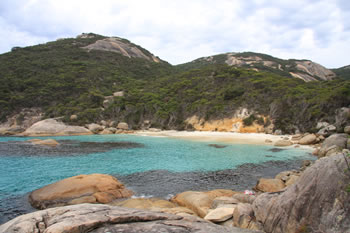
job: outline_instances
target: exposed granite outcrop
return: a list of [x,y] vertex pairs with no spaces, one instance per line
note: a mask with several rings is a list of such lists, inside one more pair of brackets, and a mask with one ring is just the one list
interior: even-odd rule
[[94,43],[82,48],[89,50],[87,51],[96,50],[114,52],[130,58],[140,58],[158,63],[161,61],[156,57],[152,55],[148,54],[146,54],[142,51],[136,46],[127,41],[117,37],[109,37],[111,38],[107,38],[100,40],[98,40]]
[[55,119],[45,119],[34,124],[23,132],[21,135],[26,136],[53,136],[74,135],[88,135],[92,134],[91,131],[83,127],[77,126],[73,126],[67,125],[62,122],[60,122]]
[[52,208],[20,216],[0,226],[0,233],[28,233],[39,232],[56,233],[71,232],[80,233],[87,232],[96,233],[109,232],[113,233],[120,232],[162,232],[183,233],[190,232],[205,233],[209,232],[214,233],[244,233],[255,232],[237,228],[226,228],[195,217],[184,217],[176,215],[120,207],[105,205],[82,204],[80,205]]
[[347,167],[342,153],[328,157],[322,158],[316,161],[314,165],[306,169],[296,182],[285,190],[278,193],[266,193],[259,195],[253,203],[253,207],[256,220],[263,225],[265,233],[294,233],[303,230],[306,232],[321,232],[334,233],[339,232],[346,233],[350,232],[350,193],[345,190],[350,184],[350,171],[346,171]]
[[34,208],[43,209],[52,207],[85,203],[109,203],[118,198],[125,198],[130,197],[133,193],[129,190],[113,176],[102,174],[93,174],[89,175],[79,175],[62,180],[31,192],[29,196],[29,202]]

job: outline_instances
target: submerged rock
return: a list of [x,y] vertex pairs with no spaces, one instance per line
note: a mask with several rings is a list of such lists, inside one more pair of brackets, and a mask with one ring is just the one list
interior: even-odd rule
[[132,196],[132,192],[124,187],[115,177],[103,174],[93,174],[89,175],[79,175],[62,180],[31,192],[29,196],[29,202],[34,208],[41,209],[52,207],[61,206],[85,202],[92,203],[108,203],[118,198],[124,198]]
[[223,148],[228,147],[225,145],[213,144],[209,144],[208,146],[220,149]]
[[182,217],[177,215],[141,210],[113,206],[105,205],[83,204],[79,205],[53,208],[32,213],[20,216],[0,226],[0,233],[15,233],[19,232],[23,233],[44,232],[58,233],[65,232],[73,232],[78,233],[89,232],[93,233],[112,232],[170,232],[175,233],[192,232],[205,233],[209,232],[214,233],[248,233],[252,231],[235,228],[226,228],[195,217]]
[[60,144],[55,140],[54,139],[50,139],[42,140],[38,139],[36,140],[29,140],[33,143],[31,144],[38,145],[50,146],[54,147]]

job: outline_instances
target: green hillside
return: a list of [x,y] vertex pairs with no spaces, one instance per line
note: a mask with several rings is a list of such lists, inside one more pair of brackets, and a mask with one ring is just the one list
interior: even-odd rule
[[345,79],[350,80],[350,65],[347,66],[346,66],[336,69],[332,69],[333,72],[337,74],[337,76],[339,76],[341,78]]
[[[306,82],[272,69],[260,69],[256,71],[247,66],[235,67],[218,61],[224,59],[223,55],[214,56],[217,62],[206,63],[199,60],[175,67],[164,61],[155,61],[138,57],[130,57],[112,51],[88,50],[83,48],[107,37],[90,34],[87,38],[70,38],[31,47],[16,49],[12,52],[0,55],[0,116],[2,121],[12,114],[17,113],[23,108],[40,107],[47,118],[64,116],[64,120],[72,124],[85,124],[103,120],[126,121],[132,128],[139,129],[145,120],[150,121],[151,126],[167,129],[190,129],[191,125],[186,125],[185,119],[194,115],[207,119],[219,119],[232,116],[233,112],[240,107],[246,107],[266,116],[270,116],[276,127],[287,132],[293,132],[297,128],[303,131],[310,131],[319,119],[334,121],[334,112],[337,108],[350,105],[350,81],[339,79],[330,81]],[[137,48],[149,58],[153,56],[150,52],[124,39],[119,39],[120,43],[131,48]],[[244,122],[260,121],[261,124],[270,124],[253,115]],[[70,122],[71,114],[78,115],[78,120]],[[114,92],[123,91],[124,95],[112,97]],[[287,67],[289,63],[284,64],[285,60],[275,60]],[[266,55],[270,59],[278,59]]]

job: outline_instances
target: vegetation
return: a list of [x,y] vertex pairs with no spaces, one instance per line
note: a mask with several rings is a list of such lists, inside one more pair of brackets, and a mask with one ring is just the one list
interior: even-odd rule
[[[231,116],[239,107],[246,107],[263,116],[271,116],[276,127],[290,133],[297,127],[301,130],[310,130],[320,118],[332,121],[335,109],[350,105],[350,81],[345,80],[323,81],[306,83],[300,80],[271,71],[263,71],[257,72],[250,69],[230,67],[224,64],[209,64],[198,60],[199,65],[194,63],[174,67],[165,62],[156,63],[139,58],[129,58],[113,52],[99,51],[87,51],[81,48],[103,38],[97,35],[93,38],[66,39],[37,46],[16,49],[10,53],[0,55],[0,77],[2,85],[0,85],[0,120],[4,121],[8,115],[18,112],[25,107],[41,107],[46,117],[64,117],[65,121],[70,121],[70,115],[74,114],[78,115],[78,120],[70,123],[81,124],[107,119],[127,122],[134,128],[140,127],[144,120],[150,120],[152,127],[184,129],[188,127],[184,122],[186,118],[195,115],[208,119],[218,119]],[[264,120],[253,115],[244,121],[245,126],[256,122],[264,124]],[[124,96],[113,97],[113,92],[124,91]],[[149,52],[139,47],[145,54]],[[216,59],[224,59],[221,54]]]
[[338,77],[339,76],[341,78],[345,79],[350,80],[350,66],[345,66],[337,69],[333,69],[333,73],[334,71]]

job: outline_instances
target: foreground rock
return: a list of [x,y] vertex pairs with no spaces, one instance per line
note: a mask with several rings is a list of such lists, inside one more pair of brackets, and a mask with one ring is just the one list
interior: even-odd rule
[[74,135],[86,135],[93,134],[89,130],[83,127],[77,126],[73,126],[65,125],[65,124],[54,119],[47,119],[38,122],[34,124],[30,127],[24,132],[21,134],[24,136],[53,136]]
[[80,175],[68,178],[46,186],[30,193],[29,198],[29,202],[34,208],[41,209],[52,207],[85,203],[109,203],[116,199],[130,197],[133,193],[124,187],[115,177],[109,175],[99,174],[92,174],[90,175]]
[[207,215],[211,206],[213,201],[216,197],[225,196],[231,197],[233,195],[237,193],[231,190],[217,189],[219,190],[214,190],[206,192],[203,192],[189,191],[178,194],[171,199],[171,201],[179,205],[187,208],[192,210],[193,211],[199,216],[203,218]]
[[285,185],[283,181],[279,179],[271,179],[261,178],[258,182],[256,186],[255,185],[254,190],[264,192],[278,192],[285,188]]
[[187,208],[178,206],[172,202],[166,200],[155,198],[132,198],[120,202],[114,203],[112,203],[112,205],[130,208],[140,209],[147,210],[156,211],[174,214],[182,216],[189,216],[191,215],[196,216],[196,214],[191,210]]
[[72,232],[76,233],[91,232],[95,233],[110,232],[170,232],[174,233],[191,232],[205,233],[209,232],[214,233],[248,233],[252,231],[235,228],[228,228],[216,225],[207,221],[194,217],[183,217],[175,215],[120,207],[105,205],[82,204],[80,205],[53,208],[32,213],[20,216],[0,226],[0,233],[27,233],[40,232],[55,233]]
[[258,196],[253,203],[253,207],[256,220],[263,225],[265,232],[278,233],[313,232],[349,232],[350,226],[350,193],[345,190],[350,183],[350,172],[346,170],[347,168],[343,155],[339,154],[317,160],[314,165],[306,169],[294,185],[289,186],[285,191],[280,194],[265,193]]

